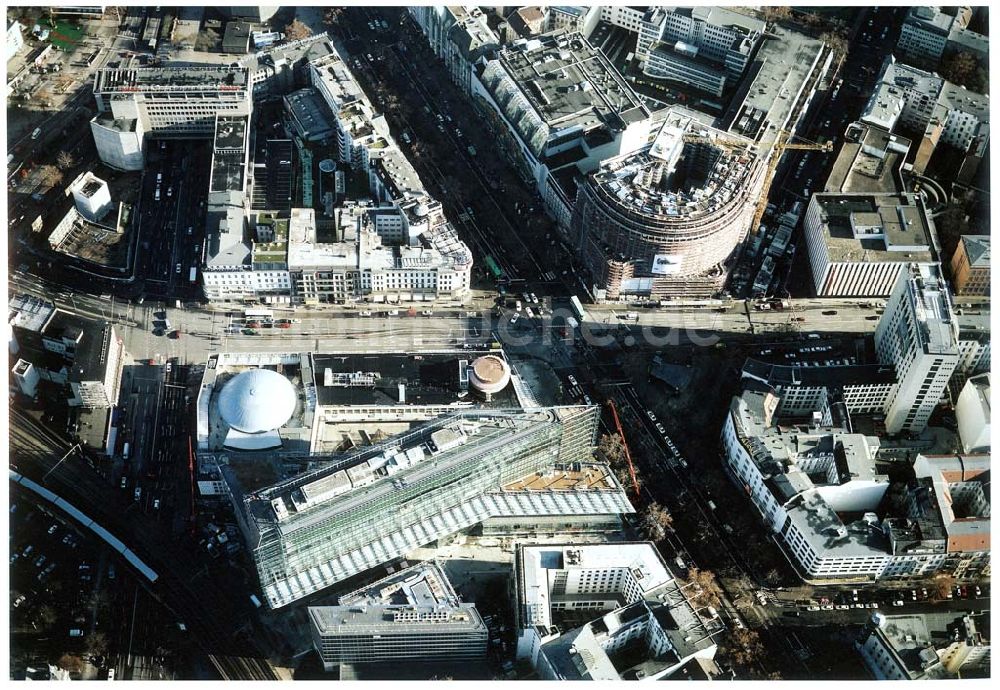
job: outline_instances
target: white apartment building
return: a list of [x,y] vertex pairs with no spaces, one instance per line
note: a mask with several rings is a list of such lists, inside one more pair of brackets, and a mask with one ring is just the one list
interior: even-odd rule
[[[614,26],[625,29],[633,33],[639,33],[642,27],[643,18],[646,12],[646,8],[638,6],[612,5],[600,5],[598,8],[600,12],[600,20],[609,23]],[[558,8],[550,8],[551,13]],[[589,36],[590,30],[585,32]]]
[[[311,89],[303,89],[318,108],[329,109],[329,135],[338,139],[340,161],[367,175],[375,205],[365,203],[327,209],[333,215],[322,220],[336,226],[336,239],[320,243],[316,214],[312,208],[292,208],[289,215],[257,214],[247,227],[246,180],[234,175],[218,176],[229,184],[213,185],[210,197],[210,240],[203,278],[207,298],[217,301],[256,301],[307,304],[355,302],[425,302],[440,299],[465,300],[471,286],[472,254],[443,215],[440,203],[428,196],[414,169],[395,143],[384,118],[376,112],[338,54],[311,46],[310,51],[322,53],[304,67]],[[227,149],[229,156],[237,156],[237,148]]]
[[899,383],[887,404],[885,424],[888,434],[919,434],[926,427],[928,418],[941,399],[959,359],[958,342],[959,329],[953,310],[949,291],[938,264],[910,264],[900,273],[875,332],[875,346],[879,362],[895,366]]
[[74,397],[68,403],[86,408],[108,408],[117,405],[124,360],[124,344],[112,325],[106,324],[98,337],[86,337],[77,349],[67,378]]
[[136,116],[142,119],[146,130],[155,136],[184,138],[211,136],[214,130],[216,113],[249,115],[251,107],[251,93],[248,67],[210,66],[104,68],[95,77],[94,95],[99,113],[112,112],[116,103],[133,101]]
[[913,170],[919,174],[924,171],[935,148],[941,143],[953,146],[966,153],[966,162],[958,176],[963,180],[972,176],[984,155],[989,139],[989,98],[946,81],[934,73],[918,69],[898,62],[890,54],[883,64],[878,84],[862,114],[861,121],[893,130],[898,124],[922,134],[913,163]]
[[989,572],[988,530],[988,503],[983,498],[981,482],[989,459],[978,456],[919,457],[914,466],[918,479],[886,504],[888,477],[876,473],[875,460],[879,439],[846,432],[819,419],[810,424],[795,425],[786,420],[777,423],[778,398],[769,387],[751,384],[733,399],[722,433],[726,469],[735,483],[746,492],[803,580],[815,584],[865,584],[884,579],[917,579],[945,571],[962,578]]
[[811,195],[803,222],[803,226],[816,294],[822,297],[885,297],[889,295],[905,267],[912,263],[931,263],[938,260],[934,221],[918,194],[824,193]]
[[20,51],[24,44],[22,31],[24,27],[17,21],[9,21],[6,35],[6,60],[9,61]]
[[988,38],[966,28],[972,12],[970,7],[951,8],[955,14],[945,14],[940,7],[928,6],[911,7],[902,26],[895,52],[903,59],[933,69],[937,68],[942,57],[953,52],[963,52],[970,53],[983,60],[988,60]]
[[613,14],[610,10],[616,10],[621,8],[594,5],[592,6],[549,6],[545,8],[546,16],[545,32],[564,30],[571,32],[579,32],[589,37],[599,21],[609,21],[604,17],[609,17]]
[[983,614],[966,614],[944,611],[912,615],[887,615],[875,612],[854,646],[875,680],[907,681],[912,680],[947,680],[985,678],[990,674],[990,643],[979,627],[989,622],[982,620]]
[[[542,680],[624,680],[668,678],[690,661],[699,660],[711,666],[717,648],[711,636],[723,627],[713,608],[700,608],[690,601],[683,585],[672,576],[651,542],[609,544],[518,544],[515,556],[515,624],[518,630],[517,657],[530,662]],[[583,610],[595,617],[589,622],[561,633],[564,616],[579,622]],[[631,667],[622,668],[620,651],[630,646],[634,654]]]
[[982,452],[989,451],[991,444],[991,432],[990,371],[968,379],[959,396],[955,407],[955,411],[962,448],[965,452]]
[[[737,485],[746,490],[765,523],[772,531],[803,579],[809,582],[840,581],[865,582],[879,578],[893,559],[887,545],[876,538],[881,526],[874,513],[889,485],[886,477],[875,472],[875,454],[879,446],[878,439],[827,427],[796,427],[779,430],[772,424],[779,399],[765,387],[752,386],[733,400],[721,434],[727,469]],[[864,514],[864,519],[845,524],[839,514]]]
[[989,371],[991,362],[991,331],[988,313],[984,314],[973,314],[965,313],[957,317],[959,328],[959,337],[958,342],[959,360],[952,377],[950,384],[953,397],[959,394],[966,381],[970,376]]
[[931,6],[918,6],[909,8],[896,45],[897,50],[904,58],[921,62],[937,64],[943,53],[953,26],[956,22],[956,17],[944,14],[939,8]]
[[773,388],[780,401],[775,413],[781,417],[808,418],[818,411],[825,423],[830,423],[832,416],[830,399],[834,397],[844,404],[849,415],[882,413],[888,400],[895,388],[897,382],[894,367],[886,365],[787,365],[773,364],[749,359],[744,365],[741,376],[745,379],[755,380]]

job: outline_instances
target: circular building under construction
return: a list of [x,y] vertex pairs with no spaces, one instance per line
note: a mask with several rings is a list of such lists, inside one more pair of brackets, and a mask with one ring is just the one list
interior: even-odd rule
[[724,265],[747,234],[760,189],[763,167],[751,140],[717,130],[677,113],[671,113],[651,145],[633,154],[609,159],[579,187],[572,225],[585,267],[589,270],[594,293],[599,300],[658,299],[669,297],[706,297],[720,290],[725,278]]

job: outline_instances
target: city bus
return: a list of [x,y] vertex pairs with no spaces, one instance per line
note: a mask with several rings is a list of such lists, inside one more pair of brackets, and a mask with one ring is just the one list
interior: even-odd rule
[[189,282],[193,284],[197,282],[197,267],[191,267],[189,274]]
[[244,316],[247,321],[253,320],[260,321],[273,320],[274,315],[272,310],[262,309],[244,309]]
[[575,295],[570,298],[570,303],[575,316],[581,323],[586,321],[586,313],[578,297]]

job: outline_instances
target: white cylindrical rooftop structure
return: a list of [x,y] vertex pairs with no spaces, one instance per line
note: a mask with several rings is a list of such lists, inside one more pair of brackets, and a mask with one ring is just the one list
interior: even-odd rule
[[469,369],[469,382],[474,389],[489,396],[503,390],[510,383],[511,373],[509,364],[499,356],[493,355],[484,355],[474,360]]
[[248,434],[256,434],[278,429],[290,419],[295,409],[297,395],[294,387],[289,380],[277,372],[266,369],[252,369],[239,374],[225,383],[219,397],[219,412],[224,422],[233,429]]

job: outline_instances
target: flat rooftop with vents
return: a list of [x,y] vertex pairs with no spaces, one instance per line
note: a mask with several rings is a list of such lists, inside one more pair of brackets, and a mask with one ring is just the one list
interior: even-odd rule
[[249,72],[247,68],[218,65],[204,66],[120,68],[105,68],[98,71],[95,77],[94,91],[95,95],[118,93],[173,91],[239,90],[247,88],[249,81]]
[[933,221],[917,195],[907,193],[896,195],[857,193],[853,194],[815,194],[810,202],[810,214],[814,206],[818,208],[821,230],[831,262],[932,262],[936,260],[932,235]]
[[244,115],[220,115],[216,116],[214,143],[214,150],[211,167],[210,192],[243,191],[245,184],[245,177],[248,145],[247,132],[249,117]]

